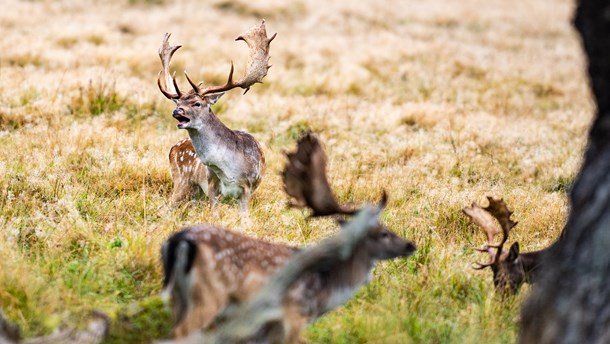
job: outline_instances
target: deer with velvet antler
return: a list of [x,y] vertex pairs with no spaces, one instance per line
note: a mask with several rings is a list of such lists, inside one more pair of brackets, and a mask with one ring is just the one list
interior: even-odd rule
[[[159,51],[163,68],[158,77],[158,86],[163,95],[177,104],[172,114],[178,122],[177,128],[187,130],[197,156],[206,167],[207,191],[211,206],[214,211],[220,197],[236,199],[240,200],[242,219],[247,218],[251,194],[260,184],[265,165],[264,154],[260,145],[253,136],[244,131],[232,130],[222,123],[211,108],[225,92],[235,88],[243,88],[246,93],[253,84],[262,82],[269,68],[269,49],[271,41],[275,38],[275,34],[268,39],[264,21],[260,25],[254,26],[235,40],[244,40],[249,47],[250,55],[245,75],[238,81],[233,80],[234,68],[232,62],[227,82],[223,85],[205,87],[192,81],[185,71],[185,76],[191,87],[189,91],[181,91],[175,78],[170,73],[170,62],[173,55],[181,46],[170,46],[169,41],[170,33],[166,34]],[[183,197],[180,192],[175,191],[172,200],[179,200]],[[174,181],[176,186],[192,187],[192,183],[181,183]],[[177,153],[184,151],[190,154],[186,146],[177,150]]]
[[[505,245],[511,230],[518,224],[510,218],[512,214],[503,200],[487,196],[489,203],[488,207],[481,207],[473,201],[472,207],[464,207],[463,211],[475,224],[479,226],[488,239],[483,247],[476,250],[489,254],[489,263],[477,263],[476,269],[482,269],[490,267],[493,273],[493,281],[496,289],[503,292],[516,293],[523,283],[533,283],[536,278],[542,255],[547,249],[524,253],[520,253],[519,242],[514,242],[506,252]],[[501,234],[501,241],[496,245],[496,238]]]

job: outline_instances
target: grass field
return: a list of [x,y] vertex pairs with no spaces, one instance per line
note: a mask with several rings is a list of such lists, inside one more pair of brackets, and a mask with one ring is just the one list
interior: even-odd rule
[[[188,134],[175,128],[172,102],[162,96],[155,83],[161,66],[157,53],[164,32],[172,32],[172,43],[184,45],[172,62],[182,86],[188,85],[180,72],[187,68],[190,76],[213,83],[223,82],[232,59],[241,75],[248,55],[244,44],[233,39],[265,17],[269,34],[279,32],[271,45],[272,67],[263,85],[256,85],[244,97],[238,90],[227,93],[216,106],[217,115],[230,127],[248,130],[263,144],[267,160],[266,174],[250,205],[252,224],[242,231],[272,241],[308,246],[338,230],[329,220],[305,220],[305,212],[286,208],[279,175],[284,163],[282,150],[292,150],[300,131],[311,128],[322,138],[329,157],[329,176],[341,201],[357,205],[378,200],[384,188],[391,198],[382,220],[402,236],[417,242],[418,252],[412,257],[379,264],[373,282],[343,307],[321,318],[304,335],[307,341],[323,343],[434,343],[513,342],[517,333],[520,304],[529,291],[526,286],[517,297],[502,300],[494,294],[490,271],[473,271],[473,262],[487,259],[472,249],[484,243],[483,235],[461,214],[461,208],[488,195],[504,197],[519,222],[511,239],[520,241],[522,252],[542,248],[558,237],[567,213],[567,192],[579,166],[593,107],[587,89],[581,48],[570,23],[574,4],[568,0],[358,1],[200,1],[190,0],[30,1],[4,0],[0,17],[0,306],[8,317],[22,327],[25,336],[44,335],[63,323],[77,322],[94,307],[113,314],[159,293],[161,285],[160,244],[173,232],[189,223],[210,222],[235,227],[239,222],[239,205],[222,204],[219,218],[212,218],[206,200],[192,202],[170,212],[166,207],[172,189],[167,155],[170,147]],[[130,334],[143,342],[151,333],[167,330],[152,319]]]

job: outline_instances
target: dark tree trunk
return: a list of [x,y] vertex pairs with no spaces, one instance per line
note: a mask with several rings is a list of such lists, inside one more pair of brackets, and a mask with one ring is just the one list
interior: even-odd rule
[[591,90],[597,105],[597,115],[591,128],[584,163],[571,192],[571,210],[562,240],[553,245],[544,258],[539,282],[533,289],[522,310],[520,343],[610,343],[610,0],[580,0],[576,12],[575,25],[581,36],[584,49],[587,56]]

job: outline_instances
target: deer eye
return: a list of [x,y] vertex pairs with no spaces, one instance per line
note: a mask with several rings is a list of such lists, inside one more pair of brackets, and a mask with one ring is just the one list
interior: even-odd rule
[[201,107],[202,105],[202,103],[201,102],[197,102],[192,106],[197,107]]
[[387,238],[389,237],[389,233],[387,232],[382,232],[380,236],[382,237],[380,238]]

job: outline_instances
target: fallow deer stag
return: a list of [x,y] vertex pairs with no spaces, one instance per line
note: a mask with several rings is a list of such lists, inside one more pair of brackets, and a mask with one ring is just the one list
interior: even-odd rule
[[208,193],[212,209],[215,209],[220,197],[240,199],[242,219],[247,218],[251,194],[260,184],[265,164],[265,158],[261,147],[253,136],[243,131],[232,130],[225,126],[211,110],[211,106],[222,96],[223,92],[239,87],[247,92],[253,84],[262,82],[269,68],[269,45],[276,35],[267,37],[264,21],[259,25],[253,27],[236,39],[246,41],[250,51],[249,61],[245,76],[237,81],[232,80],[234,68],[232,62],[227,82],[223,85],[205,87],[192,81],[185,72],[186,77],[192,89],[186,93],[180,90],[174,76],[170,76],[170,62],[173,55],[181,46],[169,46],[170,33],[166,34],[159,51],[163,69],[159,74],[157,82],[161,93],[175,102],[177,106],[172,115],[178,120],[178,128],[187,130],[198,156],[207,167]]
[[[482,208],[474,202],[471,207],[463,207],[463,212],[476,224],[480,227],[487,238],[486,244],[477,250],[481,252],[488,252],[490,259],[488,263],[477,263],[477,270],[491,267],[493,274],[493,280],[495,288],[502,292],[516,293],[523,283],[534,283],[541,256],[546,249],[521,254],[518,242],[513,243],[507,252],[503,251],[510,232],[517,224],[511,218],[512,213],[503,200],[488,196],[489,206]],[[499,244],[494,244],[496,237],[502,233],[502,238]],[[499,229],[494,218],[500,225]]]
[[201,190],[206,197],[208,191],[207,176],[207,169],[198,157],[190,139],[183,139],[177,143],[171,148],[169,153],[170,173],[173,183],[173,191],[170,200],[170,205],[174,207],[185,201],[189,200]]
[[[212,225],[197,225],[186,228],[170,237],[163,245],[162,252],[165,275],[163,295],[172,297],[175,320],[173,335],[179,338],[210,325],[219,313],[230,301],[243,302],[250,299],[267,281],[274,272],[294,255],[299,249],[295,247],[262,241]],[[329,264],[320,269],[303,274],[288,289],[282,303],[284,316],[282,322],[283,342],[298,342],[301,329],[316,318],[346,302],[359,288],[371,279],[370,271],[377,261],[409,256],[416,250],[414,242],[402,239],[378,222],[378,215],[384,209],[387,199],[386,194],[376,208],[374,222],[368,225],[364,238],[360,240],[347,259]],[[310,135],[299,141],[296,156],[315,155],[318,159],[308,159],[310,166],[304,167],[312,171],[325,167],[318,163],[326,159],[316,138]],[[308,179],[297,181],[292,178],[302,178],[291,173],[284,173],[284,182],[288,185],[303,184],[304,199],[318,199],[308,192],[322,192],[335,199],[326,181]],[[311,209],[330,215],[336,214],[322,206],[333,202],[309,203],[316,208]],[[290,159],[285,170],[291,170],[295,161]],[[314,175],[324,176],[326,172],[318,171]],[[321,182],[322,188],[312,185]],[[312,150],[308,148],[313,143],[316,148]]]

